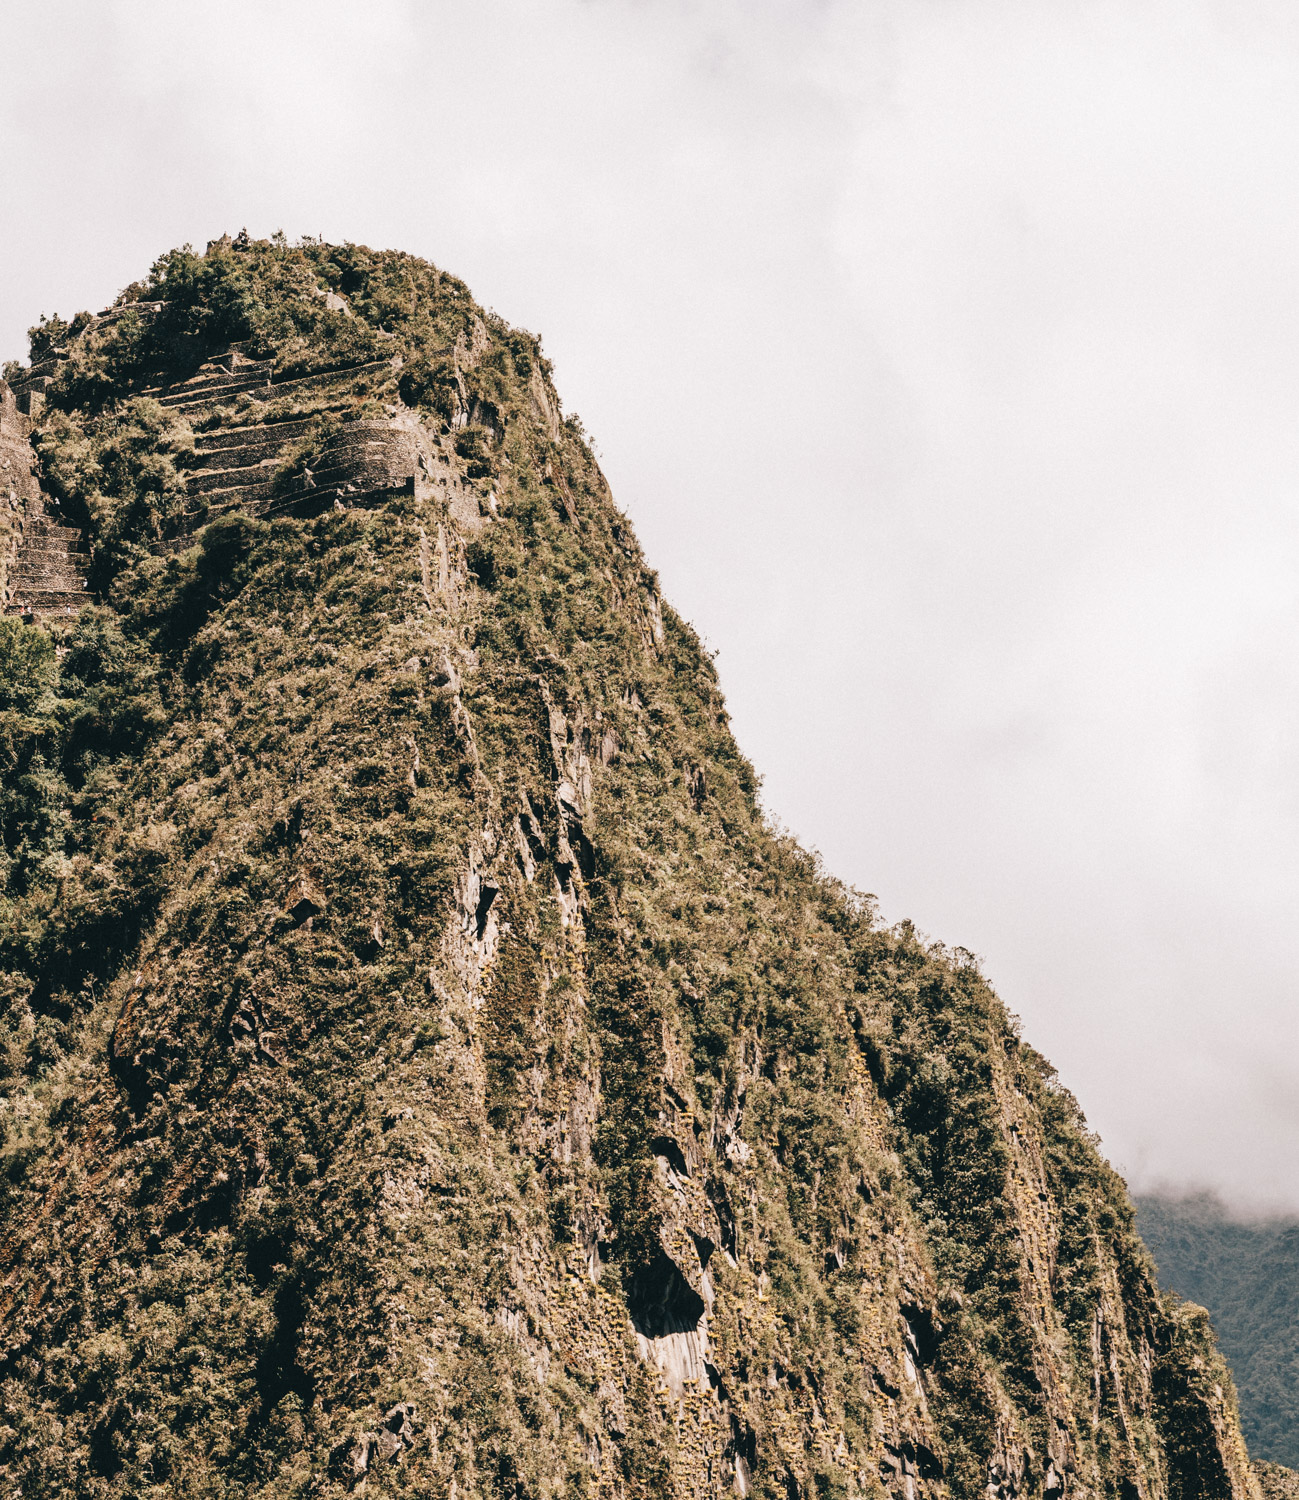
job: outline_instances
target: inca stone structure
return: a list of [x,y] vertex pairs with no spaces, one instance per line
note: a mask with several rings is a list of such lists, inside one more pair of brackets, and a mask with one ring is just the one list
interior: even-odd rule
[[[236,509],[258,516],[286,509],[302,513],[408,486],[414,479],[416,455],[410,432],[395,422],[351,421],[324,443],[320,464],[286,476],[281,471],[286,450],[309,434],[316,414],[330,410],[330,399],[368,375],[387,373],[391,362],[382,360],[276,382],[272,362],[247,359],[236,348],[205,362],[191,379],[179,384],[143,392],[196,430],[191,472],[186,479],[190,500],[178,541],[224,512]],[[269,421],[248,420],[254,403],[261,404],[290,396],[315,408],[311,416]],[[241,397],[243,422],[220,421],[221,416]]]
[[31,421],[23,407],[30,409],[30,392],[24,388],[22,406],[12,390],[0,380],[0,488],[3,535],[3,596],[5,613],[72,614],[92,598],[86,586],[86,571],[90,560],[78,528],[65,524],[42,490],[30,441]]
[[[172,533],[156,540],[153,551],[182,551],[200,528],[226,512],[311,514],[326,507],[365,503],[414,483],[419,456],[414,424],[392,406],[388,420],[345,420],[320,444],[317,464],[286,464],[286,454],[317,432],[318,426],[366,377],[387,376],[400,359],[367,361],[277,381],[273,361],[248,359],[236,345],[206,360],[190,378],[141,391],[194,433],[193,448],[182,460],[188,503]],[[91,559],[80,527],[71,524],[41,485],[29,438],[52,383],[70,350],[62,347],[28,369],[11,387],[0,381],[0,452],[4,468],[4,612],[43,616],[74,613],[93,598],[86,581]],[[261,421],[258,408],[288,399],[300,414]],[[98,315],[83,332],[113,323],[125,310],[116,307]],[[154,314],[162,304],[141,304],[136,310]]]

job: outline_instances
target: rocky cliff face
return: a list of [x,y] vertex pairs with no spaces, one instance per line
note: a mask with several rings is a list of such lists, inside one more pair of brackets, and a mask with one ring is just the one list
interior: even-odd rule
[[19,410],[13,394],[4,382],[0,380],[0,600],[7,605],[12,596],[16,558],[23,539],[23,530],[28,510],[40,503],[40,489],[35,472],[35,457],[30,443],[31,423]]
[[86,535],[99,603],[72,620],[1,621],[4,1170],[0,1177],[0,1480],[21,1495],[826,1496],[1255,1497],[1230,1382],[1201,1313],[1161,1299],[1124,1191],[1049,1065],[1026,1044],[969,957],[892,928],[763,821],[706,652],[660,594],[574,420],[564,423],[537,340],[481,313],[461,284],[409,256],[241,239],[167,257],[107,315],[77,320],[42,370],[32,441],[46,493]]

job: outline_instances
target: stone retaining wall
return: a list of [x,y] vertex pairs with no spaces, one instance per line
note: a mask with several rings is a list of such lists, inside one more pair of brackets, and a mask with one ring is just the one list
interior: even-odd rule
[[[174,534],[155,545],[155,552],[180,551],[197,531],[220,515],[235,511],[258,515],[315,511],[333,504],[364,504],[376,496],[414,487],[421,453],[413,429],[398,418],[345,422],[306,463],[295,457],[295,446],[310,436],[316,416],[309,414],[287,420],[201,429],[203,419],[226,418],[231,404],[302,395],[322,410],[345,403],[359,380],[393,369],[393,362],[384,358],[302,375],[277,376],[272,361],[249,359],[237,345],[210,357],[186,380],[144,390],[180,420],[198,428],[193,453],[181,460],[191,501]],[[29,439],[32,424],[68,350],[56,349],[6,389],[0,455],[9,489],[0,489],[0,579],[5,609],[67,610],[90,598],[84,582],[89,560],[76,529],[62,527],[47,511],[36,476]],[[116,320],[130,310],[126,307],[101,313],[90,326]],[[161,305],[139,305],[146,317]]]

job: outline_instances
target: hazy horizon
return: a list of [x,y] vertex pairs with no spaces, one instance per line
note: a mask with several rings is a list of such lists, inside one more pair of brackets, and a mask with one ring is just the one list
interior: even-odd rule
[[1232,1206],[1299,1210],[1299,1066],[1293,1044],[1299,960],[1291,934],[1299,895],[1299,423],[1299,17],[1273,3],[947,3],[689,4],[642,0],[434,3],[69,3],[11,9],[0,67],[0,187],[9,215],[0,256],[0,358],[26,357],[24,330],[41,314],[101,308],[163,250],[246,228],[401,247],[444,265],[506,319],[542,333],[566,407],[579,412],[669,599],[715,649],[738,740],[764,778],[765,805],[842,877],[939,940],[973,950],[1033,1044],[1052,1059],[1133,1188],[1212,1189]]

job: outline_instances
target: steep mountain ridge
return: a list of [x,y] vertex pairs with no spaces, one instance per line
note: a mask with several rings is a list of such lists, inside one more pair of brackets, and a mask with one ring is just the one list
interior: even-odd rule
[[[1231,1388],[1203,1314],[1160,1297],[1124,1191],[1053,1071],[1027,1044],[970,959],[893,928],[764,822],[707,654],[659,591],[574,419],[564,421],[538,341],[477,309],[462,284],[409,255],[242,237],[168,255],[108,313],[34,329],[32,370],[7,369],[27,408],[44,491],[86,533],[99,604],[71,620],[1,621],[4,1095],[0,1478],[29,1495],[810,1496],[1256,1497]],[[375,433],[401,433],[401,464],[362,465],[355,484],[303,485]],[[218,514],[194,513],[216,440],[247,447]],[[235,390],[210,363],[257,366]]]

